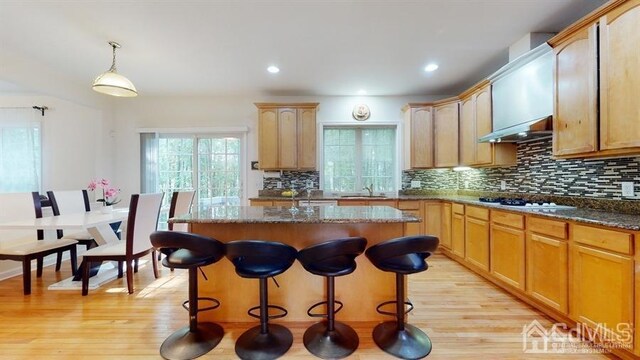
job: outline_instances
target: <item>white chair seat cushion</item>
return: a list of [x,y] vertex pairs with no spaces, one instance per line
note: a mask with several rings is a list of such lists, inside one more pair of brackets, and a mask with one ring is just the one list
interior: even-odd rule
[[126,255],[126,241],[121,241],[115,244],[103,245],[90,249],[83,254],[83,256],[122,256]]
[[41,252],[66,246],[74,244],[77,244],[77,241],[69,239],[47,240],[37,240],[33,239],[35,240],[29,242],[14,246],[10,246],[5,248],[0,249],[0,254],[9,255],[27,255]]
[[95,238],[87,231],[82,231],[78,232],[63,236],[63,239],[85,240],[92,240]]

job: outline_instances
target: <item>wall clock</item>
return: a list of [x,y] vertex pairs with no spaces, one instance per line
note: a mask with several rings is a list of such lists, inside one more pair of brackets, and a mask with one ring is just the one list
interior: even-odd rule
[[353,118],[358,121],[364,121],[370,118],[370,111],[369,107],[365,104],[358,104],[354,106],[352,113]]

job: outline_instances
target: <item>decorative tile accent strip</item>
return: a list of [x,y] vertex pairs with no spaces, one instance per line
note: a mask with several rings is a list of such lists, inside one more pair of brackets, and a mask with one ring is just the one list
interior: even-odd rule
[[295,185],[296,189],[300,189],[306,187],[306,180],[312,180],[314,189],[319,189],[319,177],[320,179],[319,171],[283,171],[280,178],[269,178],[265,177],[263,180],[263,190],[278,190],[277,183],[280,182],[282,183],[282,190],[291,188],[291,181],[295,181]]
[[[640,158],[634,157],[611,159],[563,159],[557,160],[552,158],[552,146],[551,139],[541,140],[518,144],[517,154],[518,158],[516,166],[499,168],[482,168],[459,172],[442,172],[442,170],[420,170],[403,172],[402,189],[409,189],[411,180],[422,180],[421,189],[429,189],[456,188],[462,190],[467,190],[562,196],[577,196],[621,200],[621,181],[634,181],[636,192],[640,191]],[[500,184],[501,180],[506,181],[506,189],[501,191]],[[458,183],[452,186],[452,181]]]

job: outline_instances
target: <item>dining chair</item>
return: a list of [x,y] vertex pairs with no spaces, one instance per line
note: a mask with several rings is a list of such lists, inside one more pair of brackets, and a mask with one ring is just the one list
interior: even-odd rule
[[[188,214],[191,212],[191,207],[195,193],[194,189],[189,191],[177,191],[172,193],[172,195],[168,218],[174,218],[172,217]],[[188,224],[184,223],[177,224],[169,223],[167,228],[172,231],[177,231],[188,232]]]
[[[42,277],[43,258],[48,255],[69,250],[72,274],[76,274],[77,266],[76,241],[71,239],[44,240],[42,231],[32,230],[5,230],[0,230],[0,260],[10,260],[22,262],[23,282],[23,293],[28,296],[31,292],[31,260],[37,260],[37,277]],[[27,193],[6,193],[0,194],[0,222],[6,222],[19,220],[41,218],[42,211],[39,192]]]
[[135,194],[131,196],[125,241],[121,241],[117,243],[99,246],[88,250],[83,256],[82,281],[82,296],[88,295],[89,275],[92,262],[107,261],[115,261],[126,263],[127,284],[129,294],[133,293],[133,278],[134,270],[132,262],[150,253],[151,253],[154,275],[157,279],[158,275],[156,252],[150,241],[150,234],[156,230],[163,196],[163,192],[153,194]]

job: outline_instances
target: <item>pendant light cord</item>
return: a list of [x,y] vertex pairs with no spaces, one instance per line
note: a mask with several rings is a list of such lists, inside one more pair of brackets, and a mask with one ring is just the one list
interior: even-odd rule
[[114,44],[112,44],[113,53],[111,69],[110,67],[109,71],[112,72],[117,72],[116,65],[116,47],[118,47]]

